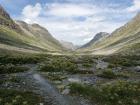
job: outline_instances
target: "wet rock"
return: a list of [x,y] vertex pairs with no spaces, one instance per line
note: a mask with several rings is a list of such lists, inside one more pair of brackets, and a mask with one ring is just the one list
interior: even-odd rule
[[65,95],[69,94],[70,93],[70,89],[66,89],[64,90],[63,90],[62,94]]

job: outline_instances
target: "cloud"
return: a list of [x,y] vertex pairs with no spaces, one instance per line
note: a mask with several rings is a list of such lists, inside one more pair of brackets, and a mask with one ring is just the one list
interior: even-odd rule
[[54,2],[46,4],[47,5],[40,5],[42,4],[38,3],[35,5],[29,5],[25,6],[20,17],[20,19],[21,19],[29,23],[37,23],[47,28],[52,35],[56,38],[60,40],[64,40],[67,41],[72,42],[75,44],[83,44],[87,42],[94,37],[95,34],[99,32],[107,32],[111,33],[113,31],[117,28],[121,26],[129,20],[132,16],[130,16],[130,12],[127,10],[131,11],[133,10],[137,11],[138,9],[138,4],[137,6],[139,0],[134,0],[134,2],[132,6],[128,7],[121,7],[111,4],[111,8],[110,6],[102,5],[97,5],[90,3],[81,3],[77,4],[73,3],[58,3]]
[[94,14],[98,12],[97,8],[95,6],[87,4],[82,4],[76,5],[78,4],[71,4],[65,3],[61,4],[59,3],[55,3],[53,4],[47,4],[46,7],[47,5],[47,10],[46,14],[49,15],[64,17],[68,17],[81,16],[89,16]]
[[22,14],[26,19],[26,21],[30,21],[30,19],[37,18],[40,14],[42,10],[41,4],[39,3],[38,2],[35,6],[29,5],[25,6],[23,10],[22,9]]
[[140,0],[133,0],[133,5],[127,8],[128,11],[131,12],[136,12],[140,10]]

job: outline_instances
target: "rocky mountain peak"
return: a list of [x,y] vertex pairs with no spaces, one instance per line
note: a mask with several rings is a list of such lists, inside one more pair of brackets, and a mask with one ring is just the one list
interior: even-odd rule
[[103,38],[109,36],[109,33],[105,32],[100,32],[96,34],[92,40],[80,48],[82,48],[87,47],[93,44]]
[[4,17],[2,18],[10,19],[10,16],[4,9],[0,4],[0,16]]
[[99,32],[101,33],[97,33],[93,39],[94,40],[98,40],[103,37],[105,37],[109,35],[109,33],[105,32]]
[[17,24],[12,20],[10,16],[0,4],[0,25],[2,25],[8,27],[8,28],[16,30],[17,32],[21,32],[21,30]]

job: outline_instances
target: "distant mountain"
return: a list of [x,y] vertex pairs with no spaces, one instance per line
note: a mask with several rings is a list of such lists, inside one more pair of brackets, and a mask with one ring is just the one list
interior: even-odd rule
[[61,40],[60,42],[62,45],[64,47],[70,50],[75,50],[79,47],[75,45],[71,42],[69,42]]
[[137,54],[140,53],[140,13],[138,13],[132,20],[123,26],[119,28],[112,33],[107,37],[100,41],[97,41],[99,42],[93,44],[88,47],[79,49],[78,51],[81,52],[87,52],[91,54],[110,55],[109,54],[119,53],[123,52],[125,55],[125,53],[128,54],[132,54],[131,52],[133,52],[133,54],[137,53]]
[[22,21],[16,21],[12,20],[12,19],[8,13],[6,12],[2,6],[0,6],[0,49],[5,50],[11,50],[25,52],[43,52],[41,51],[53,52],[51,51],[56,52],[54,51],[60,52],[65,50],[65,48],[61,45],[59,41],[54,38],[48,31],[48,30],[37,24],[28,24]]
[[103,32],[99,32],[101,33],[97,33],[91,41],[81,47],[81,48],[85,48],[90,46],[100,40],[101,40],[106,37],[109,36],[109,33]]

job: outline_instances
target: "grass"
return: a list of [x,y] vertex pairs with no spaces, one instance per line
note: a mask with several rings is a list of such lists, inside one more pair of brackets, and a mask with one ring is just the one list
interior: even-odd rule
[[72,60],[66,57],[57,57],[59,58],[54,58],[48,59],[41,65],[40,66],[40,71],[47,72],[61,72],[59,71],[64,72],[75,73],[78,69],[77,65],[73,62],[71,61]]
[[83,63],[82,66],[87,68],[91,68],[92,66],[92,64],[87,63]]
[[12,73],[23,72],[29,70],[27,67],[19,66],[18,66],[11,64],[7,64],[5,65],[0,65],[0,74],[4,74],[9,73],[7,74]]
[[96,75],[103,78],[114,79],[121,77],[124,78],[129,78],[131,74],[130,72],[126,72],[122,71],[120,72],[114,71],[110,69],[106,69],[108,70],[104,70],[98,74]]
[[109,62],[110,63],[109,67],[111,68],[118,67],[122,66],[123,67],[139,66],[140,64],[140,56],[138,55],[129,56],[117,55],[112,55],[114,56],[109,56],[105,58],[104,57],[104,61]]
[[82,85],[82,84],[73,83],[70,85],[71,93],[71,94],[75,94],[82,95],[89,98],[94,101],[97,105],[140,105],[140,83],[138,82],[119,81],[116,81],[118,82],[107,84],[105,84],[97,87],[95,86]]
[[113,79],[117,78],[117,75],[110,69],[102,71],[100,74],[97,75],[100,77],[111,79]]
[[55,80],[61,81],[66,78],[68,77],[64,76],[64,74],[62,73],[54,73],[50,72],[49,74],[48,72],[47,78],[52,81],[57,81]]
[[0,104],[3,105],[39,105],[39,103],[43,102],[43,99],[39,96],[31,92],[27,92],[12,90],[4,89],[0,89]]
[[15,56],[17,55],[12,56],[6,55],[0,56],[0,63],[3,64],[11,63],[12,64],[32,64],[36,63],[41,62],[41,60],[44,58],[40,56],[42,55],[36,55],[32,54],[34,55],[29,54],[29,55],[24,56],[26,55]]
[[0,79],[0,85],[3,84],[7,83],[6,82],[19,83],[22,81],[21,78],[16,77],[14,76],[10,76],[10,77],[5,79],[5,78]]

